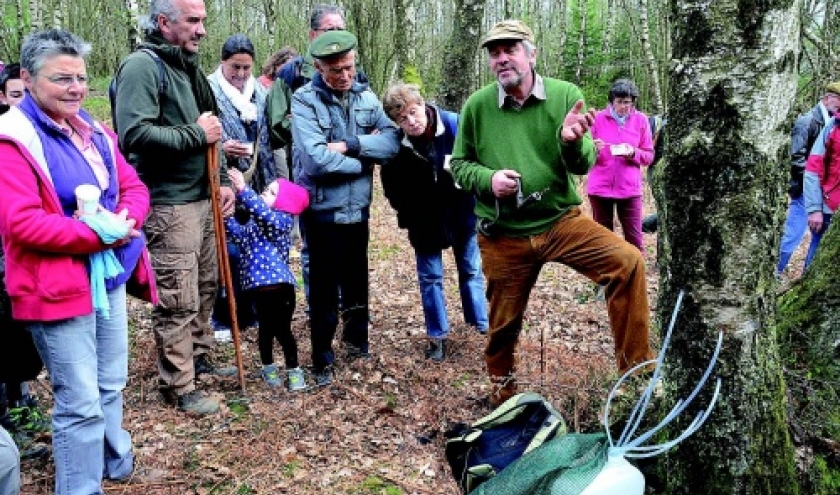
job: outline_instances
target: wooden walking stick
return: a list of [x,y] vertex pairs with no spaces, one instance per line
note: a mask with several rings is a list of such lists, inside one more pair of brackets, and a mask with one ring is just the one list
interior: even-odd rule
[[210,144],[207,149],[207,159],[210,182],[211,203],[213,215],[215,239],[217,251],[219,270],[223,286],[226,291],[231,321],[231,328],[239,382],[243,395],[245,392],[245,382],[243,364],[240,345],[240,336],[236,309],[236,305],[228,254],[226,238],[225,222],[221,208],[220,175],[219,157],[216,144]]

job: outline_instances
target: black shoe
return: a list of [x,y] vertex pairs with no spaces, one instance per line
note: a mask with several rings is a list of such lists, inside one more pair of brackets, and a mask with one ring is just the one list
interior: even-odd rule
[[194,372],[196,378],[203,374],[208,374],[221,377],[231,377],[236,375],[238,371],[236,367],[232,366],[220,367],[215,366],[208,358],[206,355],[202,354],[194,359]]
[[642,225],[642,231],[645,233],[656,233],[658,228],[658,213],[653,213],[643,218]]
[[425,358],[438,362],[444,361],[446,355],[447,339],[438,339],[432,338],[429,342],[429,346],[425,352]]
[[332,384],[332,380],[333,372],[332,366],[327,366],[320,370],[313,370],[313,376],[317,387],[322,387],[327,386]]
[[9,433],[16,445],[18,449],[21,461],[46,457],[48,453],[47,445],[34,439],[31,435],[23,431],[10,430]]

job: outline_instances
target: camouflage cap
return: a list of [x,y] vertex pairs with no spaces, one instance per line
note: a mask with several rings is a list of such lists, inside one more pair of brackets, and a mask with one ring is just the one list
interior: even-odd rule
[[832,93],[838,95],[840,95],[840,82],[831,82],[825,85],[825,92],[828,93]]
[[342,30],[331,30],[320,35],[311,43],[310,52],[313,57],[319,59],[331,58],[345,54],[357,46],[357,38],[352,33]]
[[498,23],[489,30],[481,40],[481,48],[486,47],[489,43],[500,40],[510,40],[535,42],[534,33],[525,23],[519,20],[506,20]]

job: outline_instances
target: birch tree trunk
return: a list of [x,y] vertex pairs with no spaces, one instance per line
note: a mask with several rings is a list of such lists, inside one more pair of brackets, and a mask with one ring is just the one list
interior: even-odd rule
[[588,4],[588,0],[578,0],[578,5],[579,23],[580,29],[578,37],[578,43],[577,62],[575,68],[575,84],[579,86],[581,85],[581,78],[583,66],[585,58],[586,38],[586,25]]
[[[606,10],[603,16],[604,20],[603,21],[604,27],[601,45],[601,53],[605,55],[610,54],[612,49],[616,20],[616,4],[615,0],[606,0]],[[602,64],[599,68],[599,73],[602,77],[607,71],[610,68],[608,64]]]
[[[674,335],[665,371],[667,397],[671,400],[689,395],[710,357],[718,332],[724,332],[724,346],[715,371],[723,380],[720,400],[706,425],[666,456],[663,476],[668,494],[741,495],[798,495],[793,449],[786,425],[785,392],[777,341],[774,269],[783,214],[783,160],[788,160],[788,113],[795,94],[797,79],[796,64],[799,53],[799,0],[756,2],[752,0],[670,0],[673,23],[672,40],[673,59],[669,100],[668,161],[663,163],[660,205],[660,273],[659,320],[667,322],[680,288],[688,292]],[[691,418],[681,417],[676,428],[685,428]],[[708,403],[710,391],[698,398],[698,403]]]
[[137,0],[124,0],[125,6],[128,12],[128,16],[126,18],[125,26],[127,41],[127,46],[129,50],[133,50],[135,46],[141,42],[138,26],[139,13]]
[[393,44],[396,56],[392,78],[397,78],[409,83],[420,83],[422,76],[418,71],[415,56],[415,46],[414,42],[416,30],[416,10],[411,0],[394,0],[394,8],[395,22],[398,28],[394,30]]
[[466,68],[473,67],[478,46],[482,33],[482,22],[486,0],[455,0],[452,31],[447,43],[443,59],[441,91],[439,100],[442,107],[459,112],[463,104],[476,86],[476,77]]
[[53,4],[52,28],[61,29],[65,26],[64,25],[65,17],[63,9],[65,4],[60,1]]
[[43,26],[41,17],[43,9],[42,0],[29,0],[30,28],[32,32],[41,30]]
[[654,53],[650,38],[650,28],[648,12],[648,0],[640,0],[638,7],[640,22],[640,42],[642,51],[648,71],[648,76],[650,79],[650,85],[652,101],[655,108],[655,113],[660,114],[664,111],[664,106],[659,75],[659,69],[656,57]]

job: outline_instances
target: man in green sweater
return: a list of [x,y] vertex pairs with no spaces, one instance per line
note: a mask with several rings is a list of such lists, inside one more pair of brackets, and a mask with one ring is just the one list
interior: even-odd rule
[[519,20],[498,22],[483,38],[481,46],[487,49],[489,65],[498,81],[473,93],[463,107],[450,167],[459,186],[476,194],[480,236],[479,240],[490,305],[489,339],[484,355],[493,386],[490,401],[495,406],[517,393],[515,351],[530,293],[545,262],[561,262],[601,285],[605,285],[609,316],[615,343],[615,358],[620,372],[655,356],[649,344],[649,310],[644,262],[638,250],[582,213],[573,175],[585,175],[595,161],[595,149],[589,130],[594,120],[594,111],[585,111],[581,90],[569,82],[539,76],[534,69],[537,51],[532,30]]
[[[160,303],[153,309],[153,324],[158,350],[159,387],[165,397],[187,413],[210,414],[219,410],[218,400],[195,389],[195,377],[201,373],[228,374],[235,370],[215,368],[207,359],[214,340],[209,321],[217,289],[218,266],[209,189],[207,150],[222,138],[215,98],[205,75],[199,66],[198,47],[205,35],[206,12],[203,0],[153,0],[144,42],[122,62],[116,77],[115,125],[119,133],[120,147],[137,169],[140,177],[150,190],[152,211],[144,227],[156,279]],[[236,201],[232,190],[221,186],[222,211],[231,215]],[[221,175],[224,184],[229,183],[224,166]]]

